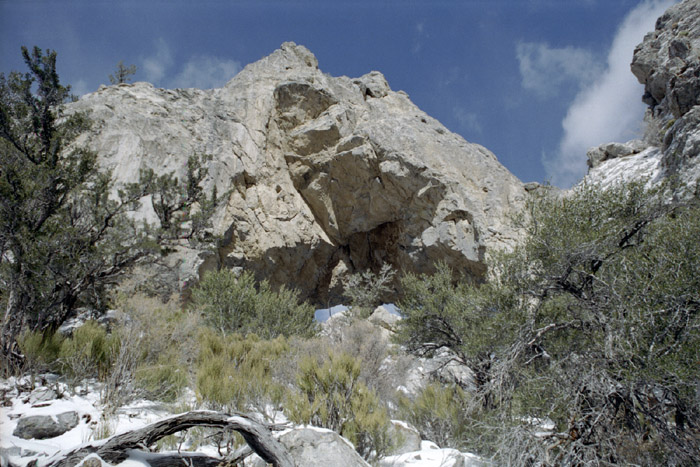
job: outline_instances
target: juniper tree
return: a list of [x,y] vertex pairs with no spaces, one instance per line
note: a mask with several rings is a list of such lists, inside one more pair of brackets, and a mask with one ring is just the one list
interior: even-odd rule
[[[153,194],[163,207],[159,213],[181,211],[204,198],[199,185],[207,173],[201,169],[201,159],[194,156],[188,165],[188,181],[182,185],[173,175],[156,177],[151,170],[142,171],[139,182],[124,186],[115,193],[110,174],[98,168],[96,154],[76,144],[76,137],[90,127],[89,116],[84,113],[68,112],[64,104],[71,100],[70,87],[61,84],[56,69],[56,51],[45,52],[36,47],[31,51],[23,47],[21,52],[29,72],[0,74],[0,305],[4,308],[0,341],[1,358],[7,372],[21,357],[15,342],[20,330],[39,331],[58,327],[78,305],[102,303],[106,286],[115,282],[127,268],[159,256],[163,245],[181,234],[177,230],[137,224],[127,213],[139,208],[142,197]],[[216,200],[204,204],[210,208]]]

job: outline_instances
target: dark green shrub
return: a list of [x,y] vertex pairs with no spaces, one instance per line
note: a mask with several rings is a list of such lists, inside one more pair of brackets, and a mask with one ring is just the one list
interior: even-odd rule
[[202,312],[206,323],[224,335],[235,333],[243,334],[254,333],[265,340],[279,336],[302,335],[311,335],[315,332],[313,307],[306,303],[300,303],[298,292],[283,287],[277,292],[273,291],[267,281],[257,284],[252,273],[246,270],[239,277],[230,269],[207,273],[202,280],[192,291],[192,305],[194,309]]
[[344,284],[344,294],[349,298],[351,308],[353,315],[362,318],[367,318],[374,310],[378,306],[382,304],[382,300],[392,290],[391,286],[395,276],[395,272],[389,264],[383,264],[378,274],[368,270],[351,275]]

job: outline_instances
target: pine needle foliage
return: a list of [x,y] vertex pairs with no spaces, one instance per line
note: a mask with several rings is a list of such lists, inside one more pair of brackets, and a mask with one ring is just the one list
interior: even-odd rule
[[[186,180],[180,181],[174,174],[156,175],[150,170],[141,171],[139,181],[114,189],[111,173],[99,170],[96,154],[77,144],[77,138],[91,127],[89,114],[72,111],[65,105],[73,99],[69,86],[62,85],[56,71],[56,51],[21,48],[28,73],[0,74],[0,305],[4,309],[0,339],[0,370],[9,374],[23,359],[15,340],[24,331],[56,330],[81,305],[104,311],[108,288],[117,282],[131,266],[153,261],[165,253],[173,242],[201,237],[193,228],[203,229],[201,217],[191,222],[189,208],[197,203],[202,210],[210,210],[216,200],[206,200],[200,185],[206,175],[203,156],[193,156],[188,163]],[[147,196],[151,196],[161,225],[144,225],[130,216]]]

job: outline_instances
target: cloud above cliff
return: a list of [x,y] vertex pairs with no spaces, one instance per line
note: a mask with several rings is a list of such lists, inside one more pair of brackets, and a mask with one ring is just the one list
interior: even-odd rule
[[141,67],[145,75],[146,81],[153,83],[159,83],[163,78],[170,67],[172,66],[173,62],[172,54],[169,46],[163,38],[160,38],[155,41],[155,50],[153,53],[142,60]]
[[516,47],[516,51],[523,88],[533,91],[541,97],[552,97],[557,95],[562,87],[566,85],[572,85],[579,87],[585,83],[590,82],[600,73],[603,67],[592,52],[582,48],[573,47],[555,48],[546,43],[520,42]]
[[190,88],[209,89],[223,86],[241,70],[241,63],[234,60],[221,58],[209,55],[196,55],[189,58],[179,69],[174,68],[173,50],[164,39],[160,38],[154,43],[154,50],[152,54],[142,59],[141,67],[145,75],[146,80],[158,86],[170,88]]
[[564,133],[556,154],[543,156],[543,163],[549,179],[557,186],[568,187],[580,180],[586,172],[586,152],[588,148],[608,142],[617,141],[623,142],[638,136],[646,106],[641,101],[643,88],[630,71],[630,64],[635,46],[641,42],[646,33],[653,30],[656,19],[674,2],[669,0],[648,0],[641,3],[625,17],[618,29],[609,51],[603,72],[582,88],[570,106],[562,124]]
[[195,56],[190,59],[170,83],[169,87],[184,88],[188,88],[209,89],[223,86],[241,70],[241,65],[239,61],[230,60],[209,56]]

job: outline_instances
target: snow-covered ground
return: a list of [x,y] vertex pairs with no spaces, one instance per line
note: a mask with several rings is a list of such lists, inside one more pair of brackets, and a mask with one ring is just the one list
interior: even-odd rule
[[[124,406],[105,416],[105,411],[100,399],[100,386],[94,383],[83,388],[77,387],[71,390],[64,384],[58,382],[50,375],[33,383],[26,377],[20,380],[13,378],[0,381],[0,393],[2,397],[0,411],[0,466],[12,465],[25,466],[36,459],[39,465],[44,465],[62,451],[69,451],[87,443],[93,443],[103,438],[140,428],[173,414],[164,404],[140,400]],[[447,467],[484,465],[475,455],[462,453],[453,449],[441,449],[434,443],[423,441],[420,451],[384,458],[379,465],[397,467]],[[20,418],[35,415],[54,416],[67,412],[77,412],[79,420],[78,425],[58,437],[41,440],[20,438],[14,435]],[[129,459],[121,463],[118,467],[141,467],[148,466],[149,453],[134,453]],[[197,452],[210,456],[217,456],[217,450],[214,445],[198,447]]]
[[581,183],[584,184],[598,184],[607,187],[624,182],[647,179],[649,186],[659,181],[662,172],[662,168],[660,163],[663,155],[661,151],[655,147],[649,147],[643,151],[635,154],[608,160],[603,162],[598,166],[590,170]]
[[[121,407],[112,414],[103,416],[104,408],[100,401],[100,387],[93,383],[84,388],[77,387],[70,391],[66,384],[54,382],[50,376],[44,385],[36,381],[31,391],[31,382],[27,377],[20,380],[13,378],[0,382],[0,392],[5,394],[5,404],[0,411],[0,447],[14,465],[23,466],[37,458],[41,463],[60,451],[71,450],[83,444],[142,427],[169,415],[169,411],[161,404],[143,400]],[[40,440],[19,438],[13,434],[21,417],[44,415],[54,416],[67,412],[77,412],[80,421],[76,427],[57,437]]]

